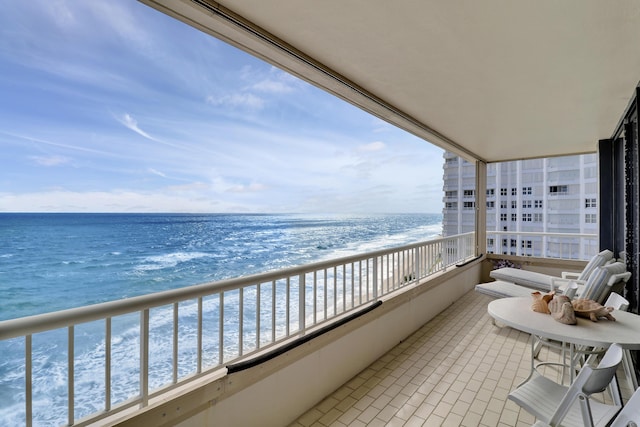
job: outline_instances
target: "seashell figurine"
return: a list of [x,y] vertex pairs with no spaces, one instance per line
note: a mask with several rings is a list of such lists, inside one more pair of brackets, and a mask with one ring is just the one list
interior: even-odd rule
[[555,295],[552,300],[548,303],[548,307],[551,313],[551,316],[556,320],[561,323],[571,325],[577,324],[577,320],[575,314],[570,298],[565,295]]
[[576,315],[577,316],[588,318],[595,322],[597,322],[599,318],[605,318],[609,320],[615,321],[616,320],[610,313],[615,309],[612,307],[605,307],[593,300],[583,299],[577,299],[572,302],[573,308]]
[[554,292],[551,292],[543,295],[540,291],[536,291],[531,293],[533,300],[533,304],[532,302],[531,308],[534,312],[538,312],[548,314],[550,313],[548,306],[548,302],[553,298]]

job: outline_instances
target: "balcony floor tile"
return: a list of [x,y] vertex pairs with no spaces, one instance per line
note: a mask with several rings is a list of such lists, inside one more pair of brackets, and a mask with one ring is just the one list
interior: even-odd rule
[[[341,387],[298,418],[290,427],[310,426],[321,427],[352,425],[369,426],[530,426],[536,419],[507,399],[507,394],[528,376],[530,369],[530,347],[528,334],[510,328],[495,326],[487,312],[487,305],[493,298],[471,291]],[[560,355],[553,349],[543,348],[539,357],[544,360],[560,360]],[[544,368],[544,374],[558,381],[560,374],[554,367]],[[623,397],[627,398],[631,393],[624,381],[620,381]],[[609,396],[602,394],[601,398],[609,401]]]

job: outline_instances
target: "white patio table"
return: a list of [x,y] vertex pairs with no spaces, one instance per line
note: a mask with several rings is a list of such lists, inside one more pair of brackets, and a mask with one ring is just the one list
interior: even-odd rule
[[[555,320],[548,314],[531,311],[532,298],[528,297],[513,297],[499,299],[492,301],[488,304],[488,314],[497,321],[512,328],[544,338],[570,344],[571,352],[575,346],[598,347],[607,348],[613,343],[619,343],[624,349],[635,350],[640,350],[640,316],[624,311],[614,310],[611,314],[615,317],[616,321],[600,319],[597,323],[585,318],[577,318],[577,325],[566,325]],[[573,353],[570,357],[571,381],[575,370]],[[532,339],[532,372],[535,367],[534,361],[533,338]],[[636,383],[628,376],[636,374],[632,372],[625,372],[630,383]]]

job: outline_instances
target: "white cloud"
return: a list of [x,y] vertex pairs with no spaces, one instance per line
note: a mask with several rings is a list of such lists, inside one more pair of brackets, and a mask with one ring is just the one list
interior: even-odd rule
[[[412,204],[409,210],[424,211],[427,199],[441,200],[441,194],[416,187],[416,183],[441,183],[441,151],[377,118],[368,115],[282,71],[239,52],[199,32],[189,33],[185,25],[178,25],[141,4],[115,0],[96,2],[40,1],[58,15],[53,23],[41,18],[23,22],[16,16],[22,38],[12,37],[11,18],[2,19],[0,60],[37,65],[48,73],[26,94],[40,100],[39,110],[56,112],[50,116],[31,114],[22,118],[9,109],[0,115],[3,157],[0,161],[4,189],[14,193],[0,194],[0,209],[16,211],[97,211],[270,212],[321,211],[349,212],[405,209],[406,201],[419,194],[423,204]],[[8,88],[11,81],[21,82],[22,75],[8,75],[0,84]],[[30,163],[17,165],[15,159],[28,159]],[[14,87],[29,87],[32,79]],[[69,165],[75,166],[56,170],[51,167]],[[31,13],[41,9],[24,6]],[[46,29],[44,38],[36,29]],[[143,138],[132,137],[131,130]]]
[[260,110],[264,108],[265,104],[265,100],[251,93],[237,93],[235,94],[227,95],[220,97],[208,96],[206,99],[207,103],[216,106],[225,106],[235,108],[246,108],[252,110]]
[[152,174],[165,178],[168,176],[162,172],[159,171],[153,168],[149,168],[148,171],[149,172]]
[[266,79],[268,80],[263,80],[251,87],[260,92],[271,93],[275,93],[280,94],[293,92],[296,89],[291,85],[285,82],[280,80]]
[[71,159],[63,156],[55,155],[50,156],[30,156],[30,158],[38,164],[44,166],[57,166],[68,163],[72,160]]
[[178,193],[147,192],[123,190],[78,192],[65,190],[54,190],[40,192],[16,194],[0,193],[0,211],[13,212],[203,212],[240,212],[245,211],[256,212],[249,206],[243,206],[226,202],[210,197],[201,197],[197,198],[190,195],[184,196]]
[[357,147],[358,151],[363,152],[372,152],[379,151],[383,150],[386,146],[383,142],[379,141],[375,141],[377,142],[372,142],[368,144],[364,144]]
[[248,185],[239,184],[231,187],[227,190],[228,192],[239,193],[247,193],[260,192],[265,190],[268,188],[264,184],[256,183],[251,183]]
[[137,121],[132,116],[127,113],[120,117],[115,118],[126,127],[144,137],[153,141],[157,141],[157,139],[153,137],[139,127]]

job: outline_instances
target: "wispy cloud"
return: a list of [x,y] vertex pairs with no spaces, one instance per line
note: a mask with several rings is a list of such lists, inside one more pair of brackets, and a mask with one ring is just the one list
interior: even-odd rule
[[150,173],[154,175],[161,176],[159,177],[167,178],[167,175],[164,173],[157,170],[153,168],[149,168],[148,171]]
[[386,146],[384,142],[379,141],[375,141],[370,143],[361,145],[356,148],[360,152],[374,152],[383,150]]
[[126,127],[140,135],[144,137],[153,141],[159,141],[150,135],[139,127],[136,119],[134,119],[130,114],[126,113],[120,117],[116,117],[117,120]]
[[209,96],[205,99],[207,103],[216,106],[223,106],[235,108],[244,108],[252,110],[260,110],[264,108],[266,101],[262,98],[250,93],[236,93],[217,97],[213,96]]
[[[46,139],[35,137],[22,133],[6,132],[0,131],[0,135],[6,136],[12,139],[25,141],[39,145],[55,147],[66,150],[102,155],[106,156],[112,154],[107,151],[97,149],[76,144],[63,143]],[[36,155],[31,157],[37,157]]]
[[254,182],[247,185],[239,184],[231,187],[226,191],[234,193],[252,193],[259,192],[263,191],[267,189],[266,185]]
[[277,69],[272,67],[268,75],[264,77],[258,77],[257,83],[251,85],[251,88],[259,92],[275,94],[288,94],[297,91],[301,85],[301,82],[296,78]]
[[[442,181],[442,151],[278,69],[137,2],[126,0],[107,0],[84,2],[32,0],[12,3],[0,17],[0,63],[20,65],[0,67],[0,91],[10,102],[0,103],[0,182],[5,195],[0,194],[0,210],[172,211],[211,212],[380,211],[405,209],[406,201],[419,194],[421,199],[407,208],[412,211],[431,210],[442,198],[439,186],[416,188],[419,183]],[[14,100],[23,100],[25,108],[15,108]]]
[[31,160],[40,165],[49,167],[62,165],[70,162],[72,160],[68,157],[57,155],[50,156],[30,156]]

